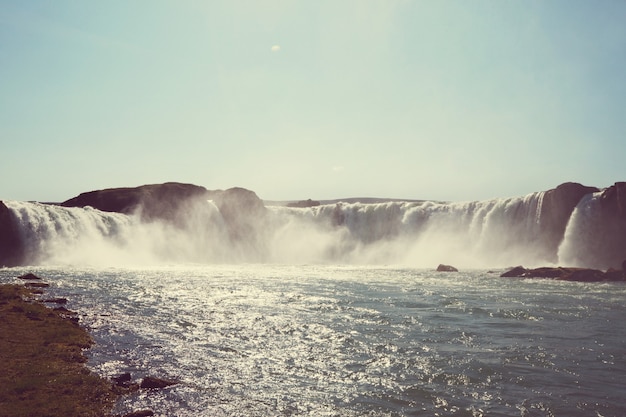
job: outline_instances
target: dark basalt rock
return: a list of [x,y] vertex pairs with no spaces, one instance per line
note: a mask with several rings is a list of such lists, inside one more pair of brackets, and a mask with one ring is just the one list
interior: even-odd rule
[[594,267],[612,267],[616,269],[622,266],[621,262],[626,258],[626,182],[617,182],[612,186],[607,188],[600,194],[600,209],[597,215],[597,228],[598,234],[595,246],[595,250],[588,253],[589,259],[583,259],[585,265],[594,265]]
[[24,260],[25,255],[24,251],[24,247],[21,236],[17,227],[17,221],[14,217],[10,209],[5,205],[3,201],[0,201],[0,267],[4,266],[9,267],[17,266],[21,265]]
[[65,298],[52,298],[43,300],[41,300],[45,303],[55,304],[59,304],[64,305],[68,303],[68,300]]
[[39,280],[43,279],[39,277],[32,273],[28,273],[17,277],[18,279],[25,280]]
[[214,200],[222,215],[228,223],[235,223],[239,220],[252,218],[253,219],[266,214],[266,209],[261,199],[252,191],[242,188],[236,187],[221,191],[210,191],[208,195],[210,199]]
[[601,198],[602,204],[616,216],[622,219],[626,219],[626,182],[616,182],[614,185],[609,187],[602,192]]
[[618,270],[610,269],[605,272],[605,274],[608,282],[609,281],[626,281],[626,271],[622,270]]
[[453,266],[441,264],[439,264],[436,270],[439,272],[458,272],[458,269]]
[[27,282],[24,284],[26,287],[33,288],[46,288],[50,286],[50,284],[42,282]]
[[111,378],[111,379],[116,385],[121,386],[127,385],[132,381],[131,374],[128,372],[125,373],[123,373]]
[[140,388],[145,389],[160,389],[177,384],[179,383],[176,381],[163,379],[149,376],[144,378],[143,379],[140,384]]
[[560,185],[555,188],[545,192],[541,203],[540,218],[539,216],[542,233],[541,242],[535,242],[535,244],[540,243],[544,247],[543,252],[552,263],[557,261],[558,248],[563,238],[567,224],[575,208],[585,195],[599,191],[599,188],[585,186],[578,183],[568,182]]
[[83,207],[90,206],[102,211],[130,214],[138,211],[143,219],[149,220],[158,219],[174,220],[178,214],[180,208],[190,200],[206,198],[207,191],[204,187],[188,184],[169,182],[170,183],[145,185],[133,188],[115,188],[86,192],[60,204],[65,207]]
[[67,320],[77,324],[79,321],[78,313],[73,311],[69,310],[63,306],[59,307],[57,307],[52,310],[55,312],[61,317]]
[[571,233],[568,237],[568,258],[575,260],[576,264],[595,269],[620,268],[621,264],[626,257],[626,182],[618,182],[594,195],[588,195],[581,202],[578,207],[580,211]]
[[124,414],[123,417],[147,417],[154,416],[154,412],[151,410],[138,410],[140,411],[135,411],[130,413]]
[[242,248],[242,252],[246,253],[252,258],[247,260],[263,259],[266,248],[264,235],[267,231],[266,225],[267,219],[267,210],[262,201],[254,192],[243,188],[236,187],[222,191],[213,191],[209,192],[209,197],[215,204],[218,208],[227,227],[229,236],[231,243],[234,243]]
[[134,392],[138,391],[140,388],[139,383],[133,382],[130,372],[126,372],[111,378],[114,388],[115,392],[121,395],[125,395]]
[[320,206],[318,205],[322,204],[318,201],[316,201],[309,199],[307,200],[303,200],[296,202],[294,202],[287,204],[287,207],[300,208],[304,208]]
[[591,269],[575,269],[568,272],[562,276],[558,278],[562,280],[584,282],[594,282],[609,281],[609,276],[604,272],[599,270]]
[[573,268],[551,267],[541,267],[537,268],[528,270],[522,275],[526,277],[541,278],[563,278],[568,274],[572,272]]
[[626,281],[624,271],[609,270],[605,272],[596,269],[565,267],[543,267],[532,269],[528,269],[518,266],[500,275],[502,277],[537,278],[543,278],[569,281],[586,282],[621,281]]
[[506,272],[501,274],[500,277],[521,277],[528,271],[522,266],[517,266]]

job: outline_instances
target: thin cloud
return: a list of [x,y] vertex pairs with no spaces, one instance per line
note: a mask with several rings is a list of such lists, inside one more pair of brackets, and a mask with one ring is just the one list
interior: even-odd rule
[[275,53],[280,51],[281,50],[281,46],[279,45],[274,45],[271,47],[271,51]]

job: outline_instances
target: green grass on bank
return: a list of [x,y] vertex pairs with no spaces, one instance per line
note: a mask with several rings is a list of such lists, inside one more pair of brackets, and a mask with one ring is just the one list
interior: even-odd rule
[[81,351],[93,343],[88,333],[77,324],[63,317],[62,314],[32,300],[31,290],[18,285],[0,285],[0,417],[96,417],[107,416],[116,398],[109,381],[103,379],[88,370],[84,365],[85,359]]

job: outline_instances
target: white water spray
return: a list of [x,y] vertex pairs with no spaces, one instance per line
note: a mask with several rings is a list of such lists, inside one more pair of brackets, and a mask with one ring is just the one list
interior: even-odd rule
[[[542,209],[544,193],[540,192],[521,197],[462,203],[414,202],[391,202],[375,204],[340,203],[307,208],[269,207],[263,218],[246,218],[238,226],[226,221],[219,208],[211,200],[193,204],[178,213],[175,221],[142,221],[139,214],[130,215],[103,212],[90,208],[70,208],[34,203],[6,201],[7,205],[17,219],[29,263],[50,264],[115,265],[119,264],[260,262],[297,263],[398,264],[429,268],[442,262],[465,268],[502,267],[521,264],[532,267],[554,261],[556,248],[549,249],[542,221]],[[564,243],[559,253],[565,260],[575,259],[576,244]]]

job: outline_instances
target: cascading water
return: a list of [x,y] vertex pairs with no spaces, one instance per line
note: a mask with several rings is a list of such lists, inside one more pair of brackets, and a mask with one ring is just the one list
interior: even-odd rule
[[167,262],[190,262],[231,260],[224,244],[228,239],[223,220],[216,206],[210,201],[201,207],[187,212],[177,224],[158,221],[143,222],[138,214],[129,215],[99,211],[90,207],[80,208],[71,208],[35,203],[9,201],[5,202],[15,217],[24,247],[26,262],[33,264],[71,264],[86,265],[151,264]]
[[[176,215],[176,220],[142,220],[141,216],[102,212],[91,208],[70,208],[26,202],[6,202],[17,220],[29,263],[93,264],[199,262],[345,263],[352,264],[401,264],[420,267],[431,267],[439,263],[448,263],[467,268],[551,264],[558,259],[550,228],[544,222],[544,191],[520,197],[474,202],[452,203],[426,202],[390,202],[374,204],[341,203],[305,208],[269,206],[263,216],[244,218],[223,215],[216,203],[206,200],[188,206]],[[603,233],[596,224],[588,225],[597,210],[596,196],[586,198],[575,211],[558,254],[564,261],[584,265],[586,249],[571,234],[592,234],[596,239]]]
[[602,204],[602,192],[586,195],[576,207],[570,218],[565,231],[563,241],[559,247],[558,254],[560,261],[568,265],[603,269],[609,266],[618,269],[626,257],[626,253],[623,249],[626,245],[626,230],[621,227],[622,223],[613,219],[614,214]]
[[310,261],[321,259],[354,263],[397,263],[427,267],[440,262],[458,263],[467,267],[477,267],[489,265],[505,265],[517,263],[535,264],[546,260],[542,255],[542,246],[541,209],[542,193],[535,193],[524,197],[464,203],[408,202],[395,202],[375,204],[345,203],[307,208],[272,207],[273,216],[283,219],[280,229],[280,236],[301,249],[309,252]]
[[[62,259],[73,260],[77,254],[86,255],[84,251],[85,245],[97,250],[105,246],[123,248],[127,245],[126,241],[135,222],[132,217],[116,213],[106,213],[88,207],[83,209],[77,208],[66,208],[43,204],[12,201],[7,201],[6,205],[11,209],[16,219],[24,246],[25,255],[29,262],[36,263]],[[89,256],[84,262],[90,263]]]

